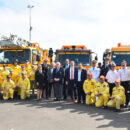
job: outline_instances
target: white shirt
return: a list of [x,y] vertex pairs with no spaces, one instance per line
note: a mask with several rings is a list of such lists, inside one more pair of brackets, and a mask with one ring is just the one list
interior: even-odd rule
[[98,82],[99,80],[100,73],[100,69],[96,67],[91,67],[93,68],[89,68],[88,73],[92,73],[93,76],[91,77]]
[[78,80],[80,83],[81,79],[81,74],[82,70],[78,70]]
[[51,75],[53,72],[53,68],[51,68]]
[[119,79],[122,81],[128,81],[128,68],[126,67],[125,69],[121,68],[118,72]]
[[119,79],[119,78],[117,70],[111,71],[113,70],[109,70],[106,76],[106,78],[109,84],[110,83],[115,83],[115,80],[118,79]]
[[65,65],[65,70],[69,68],[69,64],[67,65]]
[[109,65],[110,64],[105,64],[105,68],[107,68]]
[[74,71],[75,71],[74,67],[70,67],[70,80],[71,78],[71,68],[73,68],[73,80],[74,78]]

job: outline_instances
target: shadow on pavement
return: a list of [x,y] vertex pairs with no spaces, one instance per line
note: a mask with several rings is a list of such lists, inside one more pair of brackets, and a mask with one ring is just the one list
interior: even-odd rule
[[[69,109],[71,113],[86,114],[93,118],[97,117],[96,118],[95,120],[96,122],[100,121],[105,120],[105,119],[110,120],[109,124],[103,124],[97,127],[98,128],[105,128],[110,127],[121,128],[125,128],[129,130],[130,128],[130,111],[127,110],[129,109],[124,109],[119,113],[113,112],[112,110],[108,109],[109,110],[104,110],[101,108],[97,108],[94,106],[88,106],[81,104],[77,104],[64,101],[56,102],[55,102],[52,100],[41,100],[43,101],[27,100],[23,101],[19,100],[15,100],[13,101],[3,101],[0,103],[14,103],[16,105],[26,105],[26,107],[35,107],[40,109],[45,108],[54,108],[59,111],[65,111],[63,110]],[[102,114],[102,119],[101,117]]]

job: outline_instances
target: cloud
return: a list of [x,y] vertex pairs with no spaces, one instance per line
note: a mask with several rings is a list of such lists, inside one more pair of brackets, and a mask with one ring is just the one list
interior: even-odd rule
[[103,51],[107,48],[111,48],[112,46],[116,46],[118,42],[122,42],[124,44],[130,44],[130,16],[129,18],[130,10],[130,3],[128,0],[122,1],[124,0],[111,0],[107,1],[101,0],[61,0],[23,0],[19,1],[15,0],[4,0],[2,5],[5,5],[0,7],[0,27],[1,33],[6,34],[12,33],[17,34],[23,37],[28,39],[29,17],[27,6],[29,4],[36,6],[32,10],[32,24],[33,28],[32,35],[32,41],[39,42],[42,47],[45,48],[53,47],[54,49],[59,48],[63,45],[74,44],[78,45],[79,44],[86,44],[87,48],[91,49],[99,54],[99,59],[102,60],[102,55]]

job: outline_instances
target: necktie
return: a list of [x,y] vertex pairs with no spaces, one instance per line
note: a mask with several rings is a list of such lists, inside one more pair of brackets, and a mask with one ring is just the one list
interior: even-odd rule
[[73,80],[73,68],[71,68],[71,80]]

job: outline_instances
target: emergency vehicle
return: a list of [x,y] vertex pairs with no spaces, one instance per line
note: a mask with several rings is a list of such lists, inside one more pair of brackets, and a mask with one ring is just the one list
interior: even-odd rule
[[109,56],[110,56],[110,62],[115,62],[116,64],[116,69],[120,69],[121,67],[121,63],[124,59],[126,61],[129,68],[130,68],[130,45],[123,45],[120,43],[118,43],[117,47],[112,47],[110,51],[106,52],[106,55]]
[[31,43],[21,38],[16,35],[10,35],[10,37],[2,36],[0,38],[0,66],[3,66],[3,64],[6,64],[9,68],[17,58],[19,64],[22,65],[24,65],[26,60],[30,61],[29,62],[29,65],[40,63],[41,63],[41,62],[44,58],[48,58],[47,55],[48,51],[47,50],[43,50],[43,49],[39,47],[39,43]]
[[97,59],[97,54],[93,52],[84,45],[63,45],[61,49],[57,49],[55,55],[56,53],[56,59],[54,60],[61,62],[62,66],[63,65],[65,64],[65,60],[68,59],[71,61],[74,61],[76,66],[79,64],[77,63],[82,63],[84,67],[88,70],[90,68],[91,64],[92,61],[94,57],[93,57],[94,55],[92,54],[96,54],[95,59],[96,61]]

